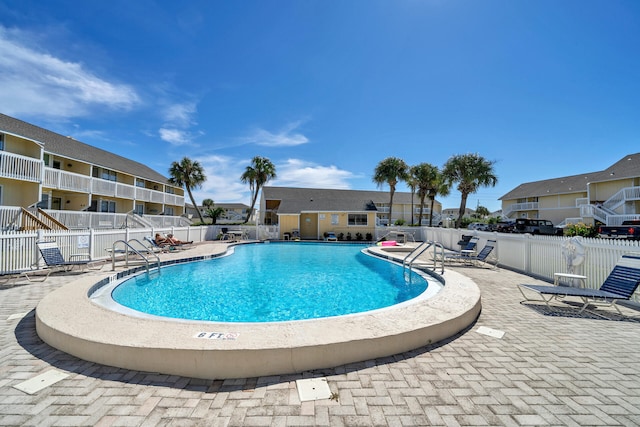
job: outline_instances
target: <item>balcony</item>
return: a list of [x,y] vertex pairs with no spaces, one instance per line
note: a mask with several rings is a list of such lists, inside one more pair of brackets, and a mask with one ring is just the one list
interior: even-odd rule
[[4,151],[0,151],[0,177],[24,181],[39,183],[42,178],[42,162],[41,160]]
[[60,190],[74,191],[83,193],[134,200],[144,202],[151,202],[170,205],[184,206],[184,197],[121,183],[101,179],[64,171],[57,169],[45,167],[45,179],[43,183],[45,187]]
[[538,202],[528,202],[524,203],[519,203],[513,204],[507,207],[505,212],[502,214],[508,217],[514,212],[521,211],[525,211],[538,210],[539,204]]

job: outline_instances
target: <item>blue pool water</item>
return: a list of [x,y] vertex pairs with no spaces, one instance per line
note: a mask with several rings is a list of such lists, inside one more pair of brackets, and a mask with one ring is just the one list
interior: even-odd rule
[[429,282],[417,274],[411,274],[411,283],[406,282],[402,267],[361,253],[364,246],[349,244],[270,243],[237,246],[233,255],[208,260],[163,267],[160,274],[148,276],[144,274],[126,280],[113,290],[112,297],[119,304],[144,313],[172,318],[232,322],[266,322],[310,319],[357,313],[391,306],[414,298],[426,290]]

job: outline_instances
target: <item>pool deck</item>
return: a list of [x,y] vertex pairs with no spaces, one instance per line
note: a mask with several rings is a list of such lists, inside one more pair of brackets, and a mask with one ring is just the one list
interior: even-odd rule
[[[552,312],[542,306],[522,305],[517,283],[545,283],[508,270],[459,266],[450,269],[470,277],[482,291],[482,313],[471,327],[447,340],[393,356],[295,374],[223,380],[207,380],[120,369],[81,360],[48,346],[36,335],[34,309],[45,296],[80,276],[52,275],[44,282],[0,286],[0,425],[129,426],[242,426],[355,426],[494,425],[519,426],[564,425],[640,425],[640,313],[625,307],[621,308],[629,317],[621,318],[608,308],[596,311],[611,316],[611,320],[565,308]],[[336,398],[301,402],[295,380],[324,377]],[[25,381],[53,371],[60,374],[59,380],[30,395],[16,388]],[[82,275],[98,277],[110,270],[110,264],[101,272],[87,272]],[[207,244],[206,251],[225,249],[223,244]],[[168,254],[162,258],[183,257],[186,253]],[[206,250],[200,244],[191,251]]]

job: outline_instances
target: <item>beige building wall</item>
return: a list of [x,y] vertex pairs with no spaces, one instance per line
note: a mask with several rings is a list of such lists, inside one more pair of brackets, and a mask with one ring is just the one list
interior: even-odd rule
[[5,151],[37,159],[41,159],[42,146],[32,141],[7,134],[4,134]]
[[591,202],[603,202],[610,198],[623,188],[635,186],[634,179],[628,178],[629,179],[611,181],[595,183],[590,184],[590,194]]
[[284,239],[284,233],[292,233],[293,230],[299,230],[300,226],[299,223],[300,215],[296,214],[281,214],[283,215],[278,215],[278,219],[280,227],[280,239]]
[[39,185],[36,183],[20,181],[2,178],[0,178],[0,185],[2,188],[1,201],[2,205],[9,206],[21,206],[26,207],[38,202],[40,197],[39,189]]

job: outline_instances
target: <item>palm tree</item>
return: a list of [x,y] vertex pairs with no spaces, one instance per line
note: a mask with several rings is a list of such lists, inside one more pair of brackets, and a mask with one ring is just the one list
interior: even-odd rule
[[207,180],[203,168],[198,161],[193,161],[185,156],[180,162],[173,162],[169,170],[170,177],[168,182],[173,185],[185,187],[191,200],[191,201],[197,212],[202,224],[204,224],[204,220],[200,211],[196,203],[192,193],[192,188],[199,188]]
[[432,226],[433,210],[435,198],[438,194],[446,196],[449,191],[448,187],[444,184],[442,175],[437,167],[427,163],[421,163],[410,168],[410,173],[415,183],[420,202],[419,225],[421,225],[425,198],[428,197],[431,202],[429,226]]
[[411,173],[411,168],[406,179],[406,183],[409,188],[410,188],[411,192],[411,225],[415,225],[414,214],[414,196],[416,192],[416,189],[417,185],[415,179],[415,178]]
[[493,166],[495,162],[486,160],[477,153],[473,154],[472,153],[461,155],[454,155],[446,162],[443,168],[443,175],[448,186],[451,187],[454,183],[458,183],[457,188],[461,193],[461,202],[457,219],[456,220],[456,227],[459,228],[465,211],[468,195],[476,192],[481,187],[496,186],[497,180]]
[[241,176],[241,182],[249,184],[252,195],[252,201],[251,206],[244,221],[245,225],[249,221],[255,205],[260,189],[270,180],[276,178],[276,169],[273,163],[268,158],[257,156],[252,159],[251,165],[247,166],[244,173]]
[[202,203],[205,208],[205,215],[212,218],[212,224],[217,224],[217,219],[225,213],[224,208],[220,207],[215,207],[215,202],[211,199],[204,199]]
[[408,178],[408,165],[401,159],[393,157],[389,157],[379,162],[374,171],[373,181],[380,187],[385,183],[389,185],[390,189],[389,218],[389,226],[391,226],[392,216],[393,197],[394,195],[397,183]]

